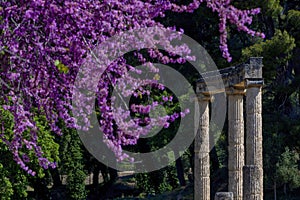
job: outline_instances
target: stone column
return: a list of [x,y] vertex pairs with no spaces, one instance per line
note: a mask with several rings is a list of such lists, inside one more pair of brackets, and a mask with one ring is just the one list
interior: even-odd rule
[[199,113],[196,112],[196,117],[199,117],[199,125],[195,139],[194,148],[195,153],[194,168],[194,200],[210,200],[210,169],[209,150],[210,152],[209,145],[209,105],[210,97],[202,95],[198,97],[199,106]]
[[[246,96],[246,118],[247,122],[246,131],[246,165],[256,165],[259,170],[255,172],[260,173],[260,182],[259,180],[260,186],[260,195],[261,195],[260,199],[263,199],[263,163],[262,140],[262,105],[261,88],[263,84],[263,79],[247,79],[246,82],[247,89]],[[254,175],[255,178],[258,175]]]
[[213,200],[233,200],[233,193],[231,192],[219,192],[215,194],[215,199]]
[[244,155],[244,128],[243,107],[243,103],[244,89],[236,89],[232,88],[227,91],[228,97],[228,125],[229,129],[228,134],[228,141],[229,145],[228,149],[229,155],[228,160],[229,180],[228,187],[228,191],[233,193],[234,200],[243,200],[243,177]]
[[254,165],[247,165],[243,167],[243,178],[244,176],[243,184],[243,200],[262,200],[261,196],[261,192],[260,181],[261,174],[260,173],[261,171],[258,166]]

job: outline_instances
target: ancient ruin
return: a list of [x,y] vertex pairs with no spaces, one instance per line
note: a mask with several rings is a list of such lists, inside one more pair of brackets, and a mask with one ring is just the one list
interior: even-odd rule
[[[262,119],[261,115],[262,109],[261,89],[263,84],[262,73],[262,58],[250,58],[248,62],[232,67],[219,70],[219,74],[224,82],[225,90],[213,90],[206,87],[209,83],[214,81],[216,73],[209,72],[201,74],[202,78],[197,83],[196,88],[200,110],[200,117],[199,126],[195,140],[195,156],[194,179],[194,200],[210,200],[211,193],[210,190],[210,161],[209,157],[210,145],[209,114],[209,104],[215,94],[222,92],[226,92],[227,98],[228,132],[228,178],[228,192],[223,192],[215,194],[215,199],[222,200],[220,199],[249,200],[263,200],[263,166],[262,143]],[[244,114],[246,120],[244,123]]]

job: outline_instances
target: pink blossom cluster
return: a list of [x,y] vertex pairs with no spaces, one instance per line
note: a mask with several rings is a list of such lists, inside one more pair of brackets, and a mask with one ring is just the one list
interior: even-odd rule
[[217,12],[220,20],[219,26],[220,38],[220,48],[223,54],[223,57],[227,59],[229,63],[232,59],[229,52],[227,42],[227,25],[228,21],[232,24],[237,26],[238,31],[243,31],[250,35],[265,38],[265,34],[258,32],[256,32],[248,28],[247,25],[250,25],[252,22],[252,15],[256,15],[260,13],[260,9],[258,8],[253,9],[249,10],[240,10],[231,5],[230,6],[231,0],[208,0],[207,2],[207,6],[213,10],[215,12]]
[[[202,1],[207,3],[207,7],[220,14],[220,47],[224,57],[229,61],[231,60],[227,45],[227,35],[226,26],[228,21],[236,26],[240,30],[244,31],[248,34],[264,37],[264,35],[251,30],[246,26],[251,24],[252,16],[258,13],[260,9],[246,10],[240,10],[230,5],[230,0],[195,0],[187,5],[179,5],[173,0],[38,0],[11,0],[9,1],[0,1],[0,79],[0,85],[1,101],[4,101],[3,108],[11,112],[14,117],[14,136],[8,140],[3,136],[6,132],[0,134],[1,139],[8,145],[16,162],[32,176],[36,173],[27,167],[28,158],[21,155],[19,151],[25,146],[29,150],[33,149],[40,165],[45,169],[49,167],[55,168],[56,164],[45,158],[37,139],[40,133],[33,119],[34,115],[33,108],[37,108],[39,113],[45,115],[52,131],[59,135],[63,134],[58,124],[60,120],[64,121],[65,125],[71,128],[89,129],[90,123],[87,117],[89,108],[83,108],[77,112],[81,114],[84,125],[80,127],[70,112],[72,105],[72,97],[74,82],[82,65],[87,61],[87,56],[93,48],[120,32],[145,27],[163,26],[158,22],[154,20],[158,17],[164,17],[166,11],[181,12],[192,12],[198,8]],[[122,145],[135,144],[141,134],[147,134],[147,128],[142,129],[138,125],[141,121],[135,122],[123,120],[130,116],[129,112],[124,109],[117,110],[115,116],[112,106],[115,102],[110,96],[111,85],[115,86],[121,78],[128,75],[128,71],[134,71],[134,67],[127,64],[125,58],[119,58],[107,68],[101,79],[93,82],[94,85],[88,85],[91,81],[82,81],[88,87],[98,87],[97,96],[98,106],[101,114],[99,122],[104,133],[104,139],[106,143],[115,153],[119,160],[125,159],[126,155],[122,153]],[[166,56],[156,49],[148,49],[150,57],[155,58],[164,64],[171,63],[183,63],[186,59],[176,57],[177,51],[188,55],[190,51],[186,45],[176,47]],[[180,116],[182,117],[189,112],[186,111],[168,116],[164,116],[154,121],[154,125],[161,125],[167,128],[171,122]],[[154,102],[149,106],[132,106],[133,112],[148,113],[158,102]],[[173,35],[162,37],[156,42],[166,47],[165,41],[172,40]],[[125,78],[129,85],[134,85],[138,78]],[[149,94],[149,90],[141,89],[134,96]],[[23,132],[30,129],[31,138],[24,139]],[[121,91],[126,97],[132,93],[125,87]],[[164,89],[164,87],[152,80],[144,83],[156,84],[157,88]],[[145,63],[154,72],[158,70],[150,63]],[[118,130],[114,128],[116,120],[120,122]],[[137,54],[140,61],[146,62],[141,54]],[[172,101],[172,97],[164,97],[163,101]],[[109,48],[115,48],[113,43]],[[192,55],[188,58],[193,59]]]

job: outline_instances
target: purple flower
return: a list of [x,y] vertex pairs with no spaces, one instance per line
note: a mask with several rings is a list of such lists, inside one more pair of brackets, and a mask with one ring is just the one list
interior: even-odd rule
[[165,102],[169,100],[169,98],[165,96],[164,96],[163,95],[162,100]]
[[164,128],[168,128],[170,124],[171,123],[166,122],[164,125]]
[[[101,114],[101,120],[100,124],[106,138],[105,142],[120,160],[129,157],[122,152],[122,145],[135,144],[140,135],[146,135],[150,129],[138,129],[136,123],[128,122],[128,110],[119,110],[114,114],[112,110],[114,99],[109,96],[112,89],[122,77],[127,76],[123,81],[129,86],[122,88],[121,94],[125,96],[131,94],[134,85],[141,82],[137,78],[128,74],[128,65],[125,58],[119,58],[114,63],[99,65],[89,54],[91,49],[95,49],[97,43],[101,43],[111,36],[130,29],[160,26],[162,25],[154,19],[164,16],[167,11],[180,12],[193,12],[205,1],[207,7],[217,13],[220,19],[220,49],[224,58],[231,61],[227,43],[227,28],[229,23],[235,25],[237,29],[246,33],[264,38],[264,34],[253,31],[246,26],[252,22],[252,16],[259,13],[260,9],[240,10],[231,5],[229,0],[218,0],[214,1],[202,0],[194,0],[186,5],[179,5],[174,1],[167,0],[163,1],[120,1],[116,0],[104,1],[95,0],[65,1],[63,7],[59,1],[0,1],[0,13],[3,18],[0,24],[0,47],[5,46],[10,53],[9,67],[3,66],[0,73],[1,77],[0,88],[7,88],[6,83],[14,87],[8,95],[3,93],[4,99],[3,108],[14,116],[14,134],[7,144],[13,154],[15,161],[32,176],[36,174],[24,164],[30,161],[25,155],[21,156],[19,150],[25,147],[30,151],[34,151],[39,163],[43,168],[56,167],[56,164],[43,157],[43,152],[37,141],[40,133],[34,119],[35,109],[44,114],[51,130],[58,135],[62,134],[61,127],[58,127],[58,123],[61,119],[70,127],[75,127],[88,130],[89,125],[89,109],[85,107],[86,101],[94,101],[94,93],[89,97],[80,96],[76,106],[72,105],[72,99],[75,89],[90,89],[98,86],[97,99]],[[149,49],[149,56],[163,63],[184,63],[193,58],[187,45],[181,45],[167,56],[157,49]],[[113,57],[116,52],[116,47],[124,48],[133,45],[143,49],[145,45],[139,43],[130,35],[121,46],[118,42],[112,42],[101,50],[111,53],[108,57]],[[161,34],[157,37],[147,38],[147,43],[164,47],[168,47],[170,41],[178,36]],[[150,106],[132,105],[129,110],[145,114],[149,113],[159,103],[154,102]],[[102,74],[101,79],[93,80],[83,75],[78,87],[73,86],[80,69],[89,75]],[[116,137],[114,125],[117,117],[125,131],[121,132]],[[162,90],[166,88],[153,80],[149,80],[146,84]],[[152,120],[153,126],[162,124],[165,128],[169,127],[169,123],[161,120]],[[141,95],[150,94],[149,90],[141,88],[139,93],[134,91],[133,95],[137,97]],[[22,133],[30,129],[31,139],[26,141]],[[143,54],[137,51],[136,56],[143,64],[145,59]],[[165,116],[161,119],[174,120],[180,116],[175,114],[171,116]],[[125,136],[126,131],[136,130],[134,137]],[[77,107],[79,112],[73,112],[75,118],[70,111],[72,107]],[[158,73],[158,68],[148,66],[151,71]],[[173,96],[163,98],[164,102],[173,100]],[[74,118],[83,119],[83,124],[78,124]],[[173,55],[187,55],[183,58],[178,58]],[[175,26],[168,30],[176,30]],[[188,114],[184,111],[181,115]],[[80,66],[92,66],[86,68]]]
[[28,163],[30,160],[27,154],[23,154],[22,158],[25,163]]

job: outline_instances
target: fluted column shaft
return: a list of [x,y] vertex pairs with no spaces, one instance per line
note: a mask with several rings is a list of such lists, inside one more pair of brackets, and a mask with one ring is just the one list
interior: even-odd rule
[[261,196],[261,192],[260,181],[261,174],[260,173],[261,171],[258,166],[254,165],[247,165],[243,167],[243,178],[244,176],[243,185],[243,199],[246,200],[262,200]]
[[229,178],[228,191],[233,193],[234,200],[243,200],[243,177],[244,155],[244,129],[243,106],[243,102],[244,90],[231,89],[227,91],[228,97],[228,125],[229,129],[228,136],[228,141],[229,145],[228,149],[229,153],[228,162]]
[[247,84],[248,86],[246,96],[246,118],[247,122],[246,133],[246,165],[254,165],[258,167],[257,173],[259,173],[260,177],[259,185],[260,191],[259,190],[261,200],[263,199],[263,166],[262,137],[262,98],[261,91],[262,81],[255,81],[247,80]]
[[194,169],[194,199],[199,200],[210,200],[210,166],[209,153],[210,149],[209,148],[209,104],[210,98],[206,96],[202,96],[198,98],[199,104],[199,113],[196,113],[196,116],[199,117],[199,124],[195,140],[194,148],[195,152]]

